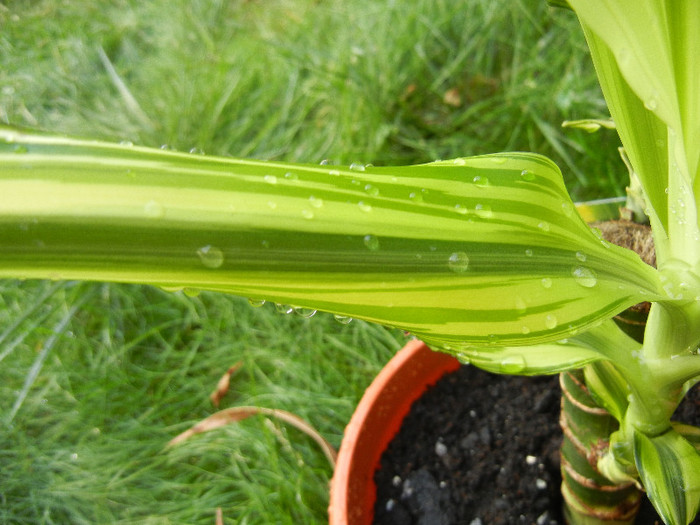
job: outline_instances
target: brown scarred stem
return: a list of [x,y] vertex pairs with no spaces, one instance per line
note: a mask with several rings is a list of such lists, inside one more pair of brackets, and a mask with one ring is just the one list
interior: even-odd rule
[[604,409],[598,406],[585,385],[583,371],[577,370],[560,374],[560,382],[562,389],[562,406],[560,422],[564,437],[561,449],[562,492],[564,499],[564,512],[568,523],[572,525],[603,525],[632,524],[638,511],[642,494],[633,482],[617,484],[609,480],[599,472],[597,465],[598,460],[608,448],[608,438],[618,427],[617,421]]

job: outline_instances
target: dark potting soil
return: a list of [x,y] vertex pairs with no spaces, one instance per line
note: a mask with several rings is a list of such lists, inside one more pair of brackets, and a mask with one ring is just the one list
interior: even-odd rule
[[[559,426],[560,390],[557,376],[535,377],[503,376],[488,373],[471,366],[463,366],[455,372],[446,375],[416,401],[398,433],[381,458],[381,466],[375,475],[377,490],[374,525],[512,525],[516,524],[563,525],[558,449],[562,438]],[[698,425],[700,421],[700,389],[694,388],[678,410],[676,419]],[[645,498],[636,524],[648,525],[663,523]]]

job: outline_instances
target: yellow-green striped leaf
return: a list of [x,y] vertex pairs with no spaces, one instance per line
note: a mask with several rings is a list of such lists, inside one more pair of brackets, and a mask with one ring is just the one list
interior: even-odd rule
[[[658,222],[668,236],[670,257],[679,257],[694,263],[700,258],[697,247],[699,218],[695,212],[698,203],[693,190],[700,175],[700,63],[697,58],[700,54],[700,2],[659,0],[572,0],[570,4],[581,20],[608,105],[631,163],[644,188],[652,223]],[[660,258],[664,260],[667,249],[663,233],[657,228],[655,239]]]
[[0,276],[10,277],[82,279],[148,283],[169,288],[188,287],[226,292],[375,321],[409,330],[435,346],[498,345],[510,346],[553,341],[585,329],[642,300],[658,299],[660,287],[655,270],[641,262],[635,254],[602,241],[579,217],[565,189],[560,172],[550,160],[533,154],[513,153],[458,159],[408,167],[386,167],[302,165],[203,156],[130,146],[66,139],[7,130],[0,132]]
[[652,437],[636,432],[634,437],[635,459],[640,476],[650,500],[666,524],[671,525],[686,525],[693,520],[700,507],[700,455],[694,447],[676,431],[671,428],[661,435]]

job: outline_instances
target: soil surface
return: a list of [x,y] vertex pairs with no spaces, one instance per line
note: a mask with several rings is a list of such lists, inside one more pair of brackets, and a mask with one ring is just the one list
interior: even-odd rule
[[[558,448],[561,441],[561,431],[559,427],[560,389],[557,376],[537,377],[502,376],[488,373],[471,366],[465,366],[445,376],[415,403],[397,435],[382,456],[381,467],[376,473],[377,495],[374,525],[512,525],[516,524],[563,525]],[[675,419],[698,425],[700,420],[700,389],[694,388],[681,406]],[[646,498],[636,524],[650,525],[661,522]],[[700,524],[697,518],[692,524]]]

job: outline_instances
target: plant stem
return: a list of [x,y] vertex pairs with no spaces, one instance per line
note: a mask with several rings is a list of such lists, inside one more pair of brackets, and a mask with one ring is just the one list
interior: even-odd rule
[[575,525],[618,524],[633,524],[641,499],[641,493],[633,482],[614,483],[601,474],[597,466],[598,460],[608,448],[610,434],[618,427],[618,423],[612,415],[596,403],[585,384],[583,372],[579,370],[560,374],[560,381],[562,392],[562,407],[560,421],[564,436],[561,452],[562,490],[564,501],[564,512],[568,523]]

